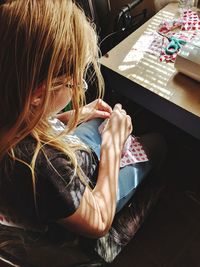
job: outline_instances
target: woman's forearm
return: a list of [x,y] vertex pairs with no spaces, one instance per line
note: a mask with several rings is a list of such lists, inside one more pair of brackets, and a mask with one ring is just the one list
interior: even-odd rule
[[114,216],[116,208],[116,204],[118,185],[119,167],[120,165],[121,151],[120,147],[116,145],[111,137],[106,137],[102,142],[101,150],[101,154],[99,166],[99,171],[97,183],[93,193],[99,204],[101,212],[102,221],[106,222],[108,229],[112,223]]
[[102,144],[98,178],[97,183],[93,191],[90,190],[86,187],[85,191],[78,209],[77,209],[75,213],[68,217],[59,221],[62,224],[69,229],[87,237],[97,238],[105,235],[108,231],[112,223],[114,216],[116,208],[116,201],[118,185],[119,166],[121,151],[111,143],[105,142],[103,140]]
[[69,110],[71,111],[67,111],[59,114],[58,113],[56,117],[65,124],[67,124],[70,118],[73,114],[73,110]]

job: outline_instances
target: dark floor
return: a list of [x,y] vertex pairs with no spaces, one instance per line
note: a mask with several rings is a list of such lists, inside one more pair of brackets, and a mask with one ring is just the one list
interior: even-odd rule
[[[200,247],[200,180],[199,167],[200,163],[199,158],[199,144],[192,138],[172,126],[161,121],[157,123],[158,129],[162,129],[168,143],[168,157],[162,174],[165,179],[166,186],[157,204],[153,209],[151,213],[128,246],[124,249],[110,266],[113,267],[165,267],[200,267],[200,261],[199,255]],[[147,118],[145,123],[145,114],[142,120],[146,125],[152,122]],[[152,125],[152,129],[157,128]]]

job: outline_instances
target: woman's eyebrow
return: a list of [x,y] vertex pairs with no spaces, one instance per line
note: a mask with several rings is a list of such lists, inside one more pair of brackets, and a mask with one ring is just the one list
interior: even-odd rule
[[53,85],[59,85],[64,84],[70,82],[70,79],[65,77],[58,77],[52,80],[52,82]]

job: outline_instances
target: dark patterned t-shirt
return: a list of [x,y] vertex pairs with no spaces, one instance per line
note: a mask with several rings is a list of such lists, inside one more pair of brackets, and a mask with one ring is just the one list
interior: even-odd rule
[[[45,153],[40,151],[36,161],[35,174],[35,192],[36,208],[34,201],[34,195],[32,177],[29,167],[16,160],[13,166],[7,166],[8,172],[7,170],[8,175],[5,175],[5,169],[0,169],[0,213],[4,215],[9,220],[15,224],[25,228],[36,229],[42,229],[49,223],[68,216],[72,215],[78,208],[85,189],[85,184],[78,176],[68,157],[59,151],[46,144],[43,149]],[[97,174],[97,167],[98,163],[94,154],[90,155],[87,151],[81,150],[76,152],[77,161],[85,177],[85,181],[95,186]],[[29,136],[18,145],[18,157],[28,163],[30,163],[36,146],[35,141]]]

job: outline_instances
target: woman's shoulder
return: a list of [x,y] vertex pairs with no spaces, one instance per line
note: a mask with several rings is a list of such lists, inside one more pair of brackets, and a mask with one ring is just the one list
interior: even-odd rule
[[[51,172],[51,175],[53,172],[57,173],[57,171],[64,173],[64,172],[69,174],[74,172],[74,166],[71,159],[69,155],[60,150],[49,143],[43,144],[39,150],[35,160],[35,166],[37,173],[41,173],[43,174]],[[27,164],[31,164],[36,150],[37,142],[32,136],[28,136],[20,142],[17,147],[16,152],[16,157]],[[82,149],[74,150],[74,156],[77,163],[79,167],[83,170],[87,176],[91,167],[96,161],[92,155],[86,150]],[[75,136],[69,134],[66,138],[66,142],[72,143],[74,144],[79,143],[79,139]]]
[[[33,157],[34,156],[37,149],[37,142],[32,136],[28,136],[22,140],[16,147],[15,152],[15,156],[21,160],[22,160],[28,163],[31,161],[32,161]],[[37,155],[36,160],[40,162],[41,160],[44,161],[51,160],[57,157],[63,157],[67,159],[68,159],[68,156],[60,150],[49,143],[47,143],[41,142]]]

